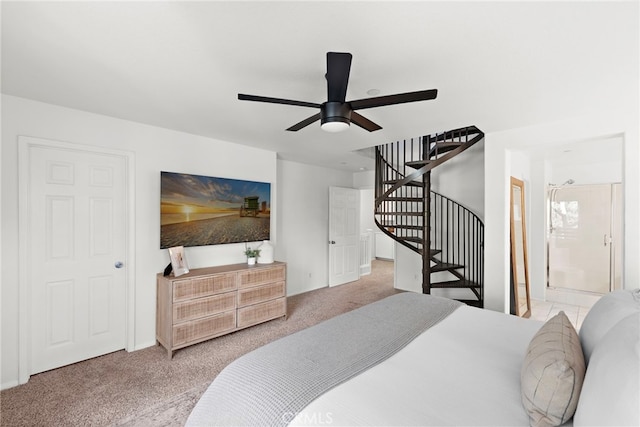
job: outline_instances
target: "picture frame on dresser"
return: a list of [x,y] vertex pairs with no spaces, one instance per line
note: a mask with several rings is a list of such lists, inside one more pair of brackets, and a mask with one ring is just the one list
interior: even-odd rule
[[189,270],[184,252],[184,246],[178,246],[176,247],[172,247],[168,249],[171,261],[171,264],[174,275],[176,277],[189,273]]

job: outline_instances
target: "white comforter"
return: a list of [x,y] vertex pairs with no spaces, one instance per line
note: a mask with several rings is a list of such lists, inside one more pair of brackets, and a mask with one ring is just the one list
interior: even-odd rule
[[377,426],[413,425],[426,426],[456,425],[461,426],[529,426],[529,420],[521,401],[520,386],[520,371],[530,339],[544,323],[465,306],[458,309],[441,322],[426,331],[403,349],[385,361],[319,397],[298,414],[290,414],[293,426],[314,425],[352,426],[356,425]]

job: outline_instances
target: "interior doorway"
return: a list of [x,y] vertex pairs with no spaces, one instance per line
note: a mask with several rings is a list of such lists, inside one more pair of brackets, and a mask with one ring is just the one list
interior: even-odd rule
[[360,236],[359,217],[360,193],[358,189],[331,186],[329,190],[329,286],[335,286],[354,281],[360,277],[360,265],[359,250]]
[[622,249],[623,245],[622,220],[622,192],[620,183],[581,185],[574,185],[574,180],[570,179],[559,186],[549,185],[547,209],[548,218],[547,247],[547,286],[551,289],[585,292],[600,295],[622,287]]
[[130,301],[133,266],[132,214],[132,155],[128,153],[44,139],[20,136],[19,140],[20,160],[19,170],[20,184],[20,267],[20,356],[19,369],[20,383],[27,382],[30,375],[122,349],[131,349],[133,320]]

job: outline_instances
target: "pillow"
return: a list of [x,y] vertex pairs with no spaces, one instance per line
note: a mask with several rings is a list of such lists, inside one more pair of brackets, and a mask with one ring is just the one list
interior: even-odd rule
[[588,366],[591,355],[599,340],[615,325],[622,319],[634,313],[640,312],[640,289],[634,290],[620,290],[614,291],[605,295],[598,300],[588,312],[584,320],[580,329],[580,339],[583,349],[585,360]]
[[585,373],[585,363],[578,335],[575,329],[563,311],[547,321],[534,336],[528,346],[521,372],[521,392],[523,404],[529,416],[531,426],[557,426],[562,424],[572,417],[576,408]]
[[585,377],[583,387],[573,421],[574,426],[640,426],[640,312],[628,316],[613,326],[601,340],[593,351]]

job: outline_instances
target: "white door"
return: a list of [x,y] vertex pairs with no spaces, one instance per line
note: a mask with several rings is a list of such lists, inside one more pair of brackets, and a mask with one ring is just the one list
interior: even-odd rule
[[359,190],[339,187],[330,187],[330,193],[329,208],[330,212],[329,221],[329,285],[334,286],[357,280],[359,279]]
[[125,348],[126,344],[126,227],[127,223],[126,158],[57,146],[31,145],[28,151],[28,220],[27,274],[30,310],[30,375]]

